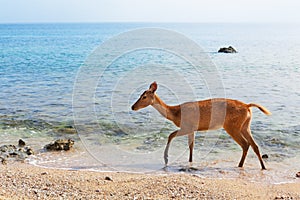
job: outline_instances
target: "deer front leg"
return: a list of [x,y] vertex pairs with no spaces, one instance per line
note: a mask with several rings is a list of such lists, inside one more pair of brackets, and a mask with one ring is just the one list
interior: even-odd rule
[[[194,132],[190,131],[186,131],[181,129],[176,131],[175,131],[170,134],[168,138],[168,140],[164,153],[164,157],[165,165],[169,164],[168,163],[168,155],[170,144],[174,137],[175,138],[177,136],[181,136],[189,134],[193,135],[193,139],[194,137]],[[190,152],[191,154],[189,155],[192,155],[192,152]],[[193,144],[195,143],[193,142],[192,142]],[[193,146],[194,145],[190,146],[193,147]]]
[[167,145],[166,145],[164,153],[164,158],[165,164],[167,167],[168,161],[168,157],[169,147],[171,142],[174,137],[176,137],[176,136],[178,132],[178,130],[173,132],[169,135],[168,140]]

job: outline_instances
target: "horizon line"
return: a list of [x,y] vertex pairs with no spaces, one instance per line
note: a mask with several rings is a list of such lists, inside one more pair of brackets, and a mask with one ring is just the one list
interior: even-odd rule
[[10,21],[4,22],[6,21],[1,22],[0,20],[0,24],[94,24],[101,23],[106,24],[113,23],[136,24],[140,23],[141,24],[299,24],[300,22],[291,22],[277,21],[279,22],[273,21],[261,21],[257,22],[253,21],[235,21],[229,22],[223,21],[210,21],[204,22],[206,21],[201,22],[185,21],[14,21],[8,22]]

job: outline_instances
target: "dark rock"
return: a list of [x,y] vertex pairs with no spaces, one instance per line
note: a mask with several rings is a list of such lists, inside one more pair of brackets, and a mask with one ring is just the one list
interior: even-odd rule
[[66,126],[64,127],[58,128],[56,131],[59,133],[74,134],[78,133],[77,132],[75,128],[71,126]]
[[300,178],[300,171],[296,173],[296,177],[299,178]]
[[283,195],[281,196],[277,196],[273,199],[277,200],[280,199],[287,200],[291,200],[294,198],[291,196],[287,196]]
[[18,144],[19,147],[24,147],[26,145],[25,141],[24,141],[21,139],[19,139]]
[[6,145],[4,145],[0,147],[0,152],[6,152],[7,150],[7,149]]
[[26,154],[29,155],[33,155],[34,153],[33,149],[29,147],[25,148],[26,150]]
[[7,159],[12,160],[19,161],[23,161],[30,155],[34,154],[33,149],[28,146],[25,146],[25,142],[24,141],[20,139],[19,142],[19,148],[18,148],[14,145],[4,145],[0,146],[0,162],[1,160],[2,164],[6,164],[7,160]]
[[5,164],[6,166],[7,162],[6,158],[0,157],[1,162],[4,166]]
[[262,155],[263,160],[264,159],[267,159],[269,156],[266,154]]
[[25,156],[29,155],[33,155],[34,153],[33,149],[31,147],[27,146],[26,146],[22,148],[17,149],[19,150],[17,151],[21,154],[24,154],[24,156],[27,155]]
[[105,180],[110,181],[112,181],[112,178],[111,178],[107,176],[106,175]]
[[9,155],[11,156],[15,156],[19,155],[15,150],[14,152],[10,152]]
[[3,145],[0,147],[0,151],[3,152],[8,152],[8,153],[16,150],[16,147],[13,145]]
[[227,47],[224,47],[219,49],[218,52],[219,53],[237,53],[237,51],[231,46]]
[[181,168],[177,171],[184,172],[192,172],[200,170],[194,167],[183,167]]
[[0,147],[2,153],[3,152],[5,153],[3,154],[10,155],[14,155],[17,150],[16,146],[14,145],[4,145]]
[[57,151],[65,150],[65,151],[69,150],[73,147],[74,143],[75,142],[71,139],[59,139],[46,145],[45,146],[44,148],[48,150]]

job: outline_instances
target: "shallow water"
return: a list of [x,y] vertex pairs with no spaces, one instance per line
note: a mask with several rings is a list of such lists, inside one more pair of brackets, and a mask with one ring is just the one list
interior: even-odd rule
[[[261,171],[259,163],[251,148],[243,169],[236,168],[242,151],[223,130],[201,133],[197,133],[194,157],[196,170],[186,170],[188,154],[186,137],[176,138],[172,144],[170,151],[170,167],[165,170],[172,172],[184,171],[197,174],[201,176],[219,178],[225,177],[229,178],[242,177],[255,181],[259,180],[276,183],[288,181],[293,181],[299,165],[300,155],[300,127],[299,123],[300,109],[298,105],[300,98],[300,32],[298,25],[258,24],[113,24],[0,24],[0,74],[1,78],[0,109],[0,145],[14,143],[23,138],[36,149],[37,155],[31,158],[29,162],[40,166],[78,169],[130,171],[135,172],[163,172],[163,151],[168,134],[177,129],[174,125],[161,117],[153,108],[146,108],[137,112],[130,111],[130,107],[154,79],[159,83],[158,95],[169,104],[175,104],[193,100],[215,97],[224,97],[262,104],[272,112],[272,116],[266,116],[253,107],[252,133],[260,148],[261,154],[268,154],[269,158],[265,160],[268,171]],[[204,68],[197,69],[176,54],[160,49],[139,49],[125,53],[116,59],[99,74],[91,74],[95,79],[84,79],[87,88],[93,83],[94,97],[82,96],[78,105],[89,107],[88,103],[92,103],[91,110],[83,109],[82,115],[74,115],[74,91],[79,72],[101,45],[118,34],[141,27],[156,27],[165,28],[180,32],[200,45],[205,53],[216,65],[215,78],[223,83],[219,93],[209,87],[209,81]],[[76,139],[75,150],[71,152],[45,153],[42,149],[45,144],[58,137],[70,137]],[[219,47],[232,45],[238,50],[239,54],[216,54]],[[68,131],[75,127],[79,135]],[[74,117],[78,120],[79,124],[74,124]]]

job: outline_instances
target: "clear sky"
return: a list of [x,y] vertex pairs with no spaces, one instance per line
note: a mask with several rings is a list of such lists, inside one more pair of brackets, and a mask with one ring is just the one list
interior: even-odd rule
[[300,21],[300,0],[0,0],[0,23],[19,23],[24,22],[28,23],[35,22],[290,22],[292,23]]

